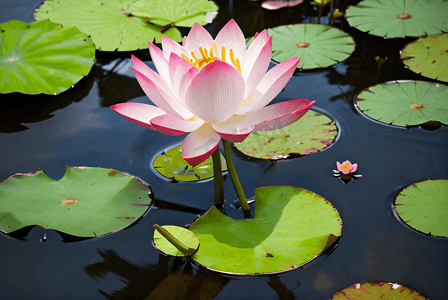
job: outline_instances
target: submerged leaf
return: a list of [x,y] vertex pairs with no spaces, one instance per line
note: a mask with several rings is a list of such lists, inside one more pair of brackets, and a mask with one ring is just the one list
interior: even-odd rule
[[355,43],[352,37],[346,33],[333,27],[317,24],[297,24],[295,25],[286,25],[268,29],[268,33],[272,36],[272,58],[274,61],[281,62],[291,58],[300,57],[297,68],[302,69],[324,68],[335,64],[348,58],[355,49]]
[[320,151],[332,144],[337,135],[338,131],[334,121],[322,113],[310,110],[300,119],[294,123],[283,128],[271,131],[253,131],[242,143],[234,143],[235,147],[246,155],[257,158],[268,159],[277,159],[286,158],[292,154],[309,155]]
[[398,126],[412,126],[424,124],[432,121],[444,124],[448,124],[448,86],[440,84],[422,81],[401,81],[399,82],[391,82],[379,84],[368,88],[360,93],[355,100],[355,104],[363,113],[372,118],[381,122]]
[[425,180],[406,187],[398,193],[395,199],[394,204],[395,209],[399,217],[409,226],[425,234],[443,237],[448,237],[448,180]]
[[448,82],[448,33],[433,35],[420,38],[406,45],[402,51],[401,56],[403,63],[409,67],[413,71],[427,77],[438,80]]
[[0,25],[0,43],[1,47],[0,60],[0,93],[7,93],[18,92],[26,94],[58,94],[68,89],[89,73],[94,63],[95,53],[95,48],[91,39],[74,27],[63,27],[48,20],[29,24],[19,21],[13,20]]
[[429,300],[429,299],[417,291],[411,288],[396,283],[380,282],[364,282],[354,284],[338,292],[333,296],[332,300],[372,300],[383,299],[406,300]]
[[349,7],[346,11],[347,19],[350,24],[361,31],[366,32],[373,35],[390,38],[403,38],[407,36],[415,37],[436,34],[448,31],[447,10],[448,12],[448,2],[444,0],[415,0],[411,1],[407,0],[363,0],[358,5]]
[[152,203],[152,200],[148,197],[149,187],[139,179],[112,169],[81,167],[67,167],[64,177],[58,181],[51,179],[40,169],[33,173],[13,175],[0,183],[0,231],[8,233],[27,226],[36,225],[46,228],[58,230],[72,235],[84,237],[94,237],[117,231],[126,227],[142,216]]
[[194,222],[189,228],[199,236],[201,245],[198,250],[191,258],[199,264],[218,272],[234,274],[253,274],[276,273],[296,268],[310,261],[321,254],[333,244],[342,232],[342,222],[336,209],[326,200],[320,196],[304,189],[286,186],[269,186],[255,189],[255,217],[251,219],[235,220],[224,215],[214,206],[203,216]]
[[[182,146],[177,146],[156,157],[153,163],[153,166],[157,172],[168,178],[186,182],[202,180],[214,177],[213,168],[213,164],[212,157],[210,157],[205,161],[193,167],[182,158]],[[227,170],[227,167],[224,156],[220,155],[222,168],[223,171]]]

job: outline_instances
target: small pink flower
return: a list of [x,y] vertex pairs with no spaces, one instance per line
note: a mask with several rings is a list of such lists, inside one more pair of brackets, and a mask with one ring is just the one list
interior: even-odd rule
[[337,162],[337,168],[339,172],[341,172],[346,175],[352,173],[356,172],[357,168],[357,164],[350,164],[352,163],[348,160],[346,160],[346,161],[341,164],[342,163]]

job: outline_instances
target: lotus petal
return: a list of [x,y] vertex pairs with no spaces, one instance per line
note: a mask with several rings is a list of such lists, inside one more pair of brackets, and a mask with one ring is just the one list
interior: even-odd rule
[[194,121],[190,121],[177,119],[168,114],[164,114],[151,119],[151,123],[157,131],[169,135],[174,136],[178,136],[195,130],[202,126],[206,122],[201,120]]
[[309,109],[313,106],[315,102],[311,102],[308,100],[292,100],[274,104],[263,108],[255,112],[253,112],[255,125],[255,130],[262,131],[268,131],[282,128],[291,124],[295,122],[308,112]]
[[195,115],[203,120],[212,123],[220,123],[228,119],[233,115],[240,105],[243,99],[244,91],[244,82],[241,74],[227,63],[218,60],[208,64],[200,70],[198,74],[192,79],[189,86],[186,91],[185,98],[185,102],[188,109]]
[[154,126],[150,122],[151,119],[161,115],[167,114],[163,110],[155,106],[139,103],[134,103],[130,102],[128,103],[122,103],[110,106],[112,109],[119,114],[134,123],[138,125],[149,129],[156,130]]
[[206,123],[198,129],[190,133],[184,140],[182,144],[182,158],[186,160],[190,165],[195,166],[204,161],[218,148],[220,137],[215,131],[209,123]]

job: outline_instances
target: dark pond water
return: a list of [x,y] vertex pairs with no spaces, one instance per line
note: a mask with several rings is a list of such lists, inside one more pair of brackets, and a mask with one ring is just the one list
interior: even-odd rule
[[[52,179],[61,179],[67,166],[95,166],[111,168],[138,176],[151,186],[157,203],[135,226],[102,238],[73,242],[63,242],[60,233],[38,227],[23,229],[19,233],[25,241],[0,234],[0,299],[143,299],[151,295],[152,299],[177,299],[176,294],[169,294],[184,285],[191,299],[330,299],[335,292],[357,282],[368,281],[390,281],[410,286],[433,299],[448,299],[447,266],[448,240],[428,237],[410,230],[394,217],[391,206],[395,194],[404,186],[427,179],[448,178],[448,128],[444,126],[432,131],[416,128],[399,128],[377,123],[363,116],[354,108],[353,99],[361,90],[374,84],[377,76],[375,56],[388,57],[379,77],[380,82],[401,79],[425,79],[404,68],[399,59],[399,50],[412,39],[388,40],[368,35],[350,27],[344,20],[335,25],[351,34],[356,40],[356,50],[349,59],[332,67],[317,71],[297,72],[283,91],[273,102],[302,98],[316,101],[315,108],[326,113],[336,121],[340,131],[335,143],[320,153],[275,163],[245,157],[232,148],[234,160],[246,194],[252,197],[255,187],[273,185],[289,185],[308,189],[328,199],[338,210],[344,223],[343,234],[335,251],[302,268],[275,276],[227,277],[193,266],[181,259],[167,258],[158,254],[151,244],[154,223],[184,226],[213,205],[213,182],[197,183],[172,183],[157,176],[149,165],[154,155],[170,145],[180,142],[184,137],[171,137],[136,126],[112,111],[110,105],[126,101],[148,102],[131,71],[130,53],[97,53],[97,61],[90,74],[65,93],[57,96],[0,95],[0,181],[18,172],[32,172],[41,167]],[[214,36],[231,17],[236,20],[248,37],[263,29],[285,24],[317,21],[317,12],[308,4],[275,12],[262,10],[259,2],[237,1],[216,1],[221,9],[214,23],[206,27]],[[0,2],[0,22],[13,19],[31,22],[34,9],[40,4],[40,0],[17,0]],[[332,176],[337,163],[347,159],[359,164],[358,172],[364,176],[346,184]],[[227,211],[236,196],[229,177],[224,179]],[[153,66],[146,50],[132,52]],[[340,1],[335,5],[344,9],[347,4]]]

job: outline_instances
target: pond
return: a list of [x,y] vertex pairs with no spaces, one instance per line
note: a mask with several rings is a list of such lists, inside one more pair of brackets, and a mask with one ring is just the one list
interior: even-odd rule
[[[428,179],[448,179],[448,127],[444,126],[431,130],[415,127],[398,127],[377,122],[365,116],[355,108],[354,99],[357,94],[378,82],[397,80],[432,80],[416,74],[404,66],[399,58],[399,51],[414,38],[388,40],[367,34],[351,27],[345,20],[338,19],[334,25],[353,36],[356,44],[355,52],[346,60],[328,68],[296,72],[284,89],[271,103],[297,99],[316,101],[313,109],[324,113],[336,121],[338,135],[334,143],[324,150],[313,154],[275,161],[247,157],[232,146],[231,151],[246,196],[252,197],[256,187],[279,185],[300,187],[321,195],[337,209],[343,222],[343,233],[335,250],[298,269],[270,276],[225,276],[190,263],[184,259],[168,257],[158,253],[152,244],[153,224],[185,226],[214,205],[214,189],[212,180],[191,183],[173,182],[160,176],[152,167],[154,157],[169,147],[180,143],[185,136],[172,137],[137,126],[115,113],[109,106],[127,101],[149,103],[132,70],[131,53],[155,69],[147,50],[127,52],[96,52],[96,61],[90,73],[73,87],[57,96],[41,95],[2,94],[0,99],[0,181],[16,173],[29,173],[42,169],[49,177],[58,180],[64,176],[67,165],[111,168],[137,176],[150,185],[155,203],[140,220],[126,229],[98,238],[76,240],[65,234],[32,225],[10,235],[0,234],[1,298],[12,299],[292,299],[304,300],[329,299],[338,291],[357,282],[387,282],[398,283],[414,288],[431,299],[447,299],[448,291],[448,240],[424,235],[407,227],[394,214],[392,203],[397,193],[405,186]],[[231,19],[235,19],[247,38],[267,28],[296,23],[317,23],[317,11],[308,3],[271,12],[260,7],[260,2],[218,0],[219,13],[213,23],[204,27],[214,36]],[[0,3],[1,23],[14,19],[32,23],[34,10],[41,4],[40,0],[19,0]],[[346,183],[332,175],[337,163],[347,160],[358,164],[358,173],[361,177]],[[242,214],[232,206],[237,198],[230,179],[227,175],[224,179],[226,210],[232,217]],[[375,56],[388,57],[379,74]],[[336,1],[335,7],[345,10],[350,1]],[[327,25],[329,17],[323,16],[321,22]],[[351,1],[352,6],[360,1]]]

